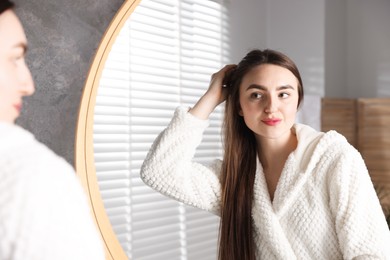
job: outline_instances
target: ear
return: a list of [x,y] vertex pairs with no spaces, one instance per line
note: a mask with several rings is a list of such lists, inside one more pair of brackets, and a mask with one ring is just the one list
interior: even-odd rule
[[243,116],[243,112],[242,111],[241,106],[239,106],[239,110],[238,114],[241,116]]

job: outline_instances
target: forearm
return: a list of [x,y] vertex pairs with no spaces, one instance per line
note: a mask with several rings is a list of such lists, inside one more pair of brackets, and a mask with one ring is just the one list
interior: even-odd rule
[[208,121],[198,119],[188,114],[182,107],[175,112],[175,115],[168,127],[163,131],[155,141],[148,154],[141,168],[141,177],[145,183],[157,191],[187,204],[203,209],[215,212],[216,205],[219,203],[220,183],[219,185],[218,171],[212,170],[198,163],[193,162],[193,158],[197,147],[201,141],[204,129],[208,126]]
[[205,120],[209,118],[209,116],[214,110],[218,104],[212,96],[207,94],[203,95],[194,106],[194,107],[190,109],[189,113],[198,118],[201,119]]
[[212,75],[210,85],[206,92],[199,100],[190,111],[191,114],[200,119],[208,119],[209,115],[214,111],[214,109],[226,99],[227,91],[226,86],[223,86],[223,82],[226,75],[232,71],[237,65],[227,65],[216,73]]

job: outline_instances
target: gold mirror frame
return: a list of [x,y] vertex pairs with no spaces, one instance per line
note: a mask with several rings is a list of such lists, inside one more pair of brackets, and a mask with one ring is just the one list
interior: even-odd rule
[[97,91],[104,66],[113,45],[120,31],[129,17],[137,6],[141,0],[126,0],[117,12],[106,31],[100,43],[88,73],[81,100],[76,131],[75,152],[75,164],[76,172],[88,196],[88,199],[95,222],[100,232],[105,249],[106,255],[106,259],[114,260],[129,259],[122,248],[113,230],[110,222],[105,210],[98,185],[94,160],[93,139],[94,106],[95,107]]

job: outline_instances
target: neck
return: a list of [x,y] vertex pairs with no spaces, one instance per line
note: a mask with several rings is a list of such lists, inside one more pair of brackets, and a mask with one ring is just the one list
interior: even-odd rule
[[259,155],[260,162],[261,162],[264,169],[269,167],[269,166],[282,163],[283,165],[290,153],[296,149],[297,145],[297,139],[295,134],[291,131],[286,134],[286,135],[276,139],[263,138],[258,136],[257,138],[257,147]]

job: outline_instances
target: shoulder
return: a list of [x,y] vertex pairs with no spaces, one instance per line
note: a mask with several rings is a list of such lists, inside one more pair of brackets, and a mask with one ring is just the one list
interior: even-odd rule
[[16,125],[11,124],[2,122],[0,122],[0,142],[1,144],[0,149],[0,154],[4,154],[11,149],[18,147],[27,142],[32,142],[30,141],[34,140],[34,136],[29,132],[22,128]]
[[301,124],[295,124],[294,126],[297,136],[299,142],[305,143],[305,147],[308,143],[315,144],[315,148],[316,152],[325,152],[331,150],[356,150],[353,146],[349,144],[346,138],[341,134],[334,130],[331,130],[326,132],[318,131],[307,125]]
[[319,143],[321,149],[322,148],[325,152],[325,150],[329,150],[333,152],[338,154],[341,153],[350,152],[354,154],[358,153],[356,149],[351,145],[343,135],[334,130],[330,130],[324,134]]
[[318,144],[315,156],[319,158],[318,160],[325,169],[328,169],[329,177],[338,182],[344,184],[362,178],[369,181],[367,168],[363,158],[359,151],[349,143],[345,137],[336,131],[332,130],[325,133]]
[[8,124],[0,123],[0,143],[2,144],[0,147],[0,152],[1,158],[6,158],[11,161],[13,160],[18,161],[19,164],[22,165],[26,163],[31,163],[30,167],[38,167],[43,160],[46,166],[45,167],[58,163],[70,166],[64,159],[56,154],[44,144],[36,140],[33,134],[22,128],[16,125],[12,125]]
[[[62,158],[56,154],[45,145],[37,141],[31,133],[17,126],[0,124],[0,140],[1,144],[0,153],[0,175],[3,180],[8,180],[9,186],[5,187],[8,191],[12,189],[21,189],[29,191],[18,195],[22,196],[31,192],[35,194],[41,194],[46,201],[53,197],[60,194],[63,190],[74,189],[78,190],[80,185],[74,171],[73,167]],[[46,197],[48,192],[55,192],[50,196]]]
[[[36,140],[32,134],[16,126],[6,126],[0,125],[0,141],[5,143],[0,148],[0,196],[0,217],[6,229],[0,229],[0,235],[11,243],[18,243],[18,247],[24,247],[37,251],[42,248],[38,246],[43,241],[49,241],[51,247],[47,249],[47,255],[55,255],[65,242],[74,249],[68,254],[77,257],[82,255],[86,256],[90,254],[103,255],[97,232],[93,224],[89,209],[86,195],[78,179],[72,166],[44,145]],[[30,247],[18,238],[23,235],[27,240],[34,241],[35,248]],[[101,256],[94,258],[83,258],[86,259],[101,259]]]
[[320,162],[324,165],[329,165],[341,160],[351,159],[355,160],[357,157],[360,161],[361,155],[354,147],[348,143],[347,139],[341,134],[334,130],[323,132],[318,131],[306,125],[296,124],[295,129],[298,140],[298,145],[296,153],[296,157],[301,159],[303,166],[307,165],[308,169],[313,169]]

